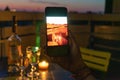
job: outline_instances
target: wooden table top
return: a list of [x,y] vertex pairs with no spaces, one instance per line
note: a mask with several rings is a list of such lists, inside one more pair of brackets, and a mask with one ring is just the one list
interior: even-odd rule
[[[59,66],[60,65],[55,64],[51,64],[48,70],[44,71],[39,71],[40,75],[39,74],[39,79],[33,79],[36,80],[76,80],[72,77],[72,73],[71,73],[68,71]],[[3,77],[1,78],[0,79],[1,80],[16,80],[17,77]],[[32,79],[27,79],[30,80]]]

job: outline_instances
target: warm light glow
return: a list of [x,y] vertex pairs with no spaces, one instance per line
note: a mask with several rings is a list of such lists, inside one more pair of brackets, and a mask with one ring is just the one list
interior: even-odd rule
[[67,17],[47,17],[46,21],[47,19],[47,23],[52,24],[67,24]]
[[48,72],[49,71],[40,71],[41,79],[42,80],[47,80]]
[[49,63],[45,61],[43,61],[38,64],[39,68],[39,69],[44,70],[48,69]]
[[28,53],[27,55],[27,59],[28,57],[30,59],[32,55],[33,54]]

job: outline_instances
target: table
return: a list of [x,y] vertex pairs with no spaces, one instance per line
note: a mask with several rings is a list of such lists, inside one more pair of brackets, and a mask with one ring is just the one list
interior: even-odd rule
[[[50,66],[48,70],[49,71],[40,71],[40,79],[34,79],[37,80],[76,80],[72,77],[72,73],[71,73],[68,71],[64,69],[57,64],[50,64]],[[16,77],[2,77],[4,78],[0,78],[0,80],[16,80]],[[29,80],[30,80],[30,79],[29,78]]]
[[73,74],[68,71],[64,69],[58,65],[57,64],[53,64],[54,67],[51,68],[54,68],[50,70],[52,71],[50,71],[52,75],[53,79],[54,80],[75,80],[72,76],[72,75]]

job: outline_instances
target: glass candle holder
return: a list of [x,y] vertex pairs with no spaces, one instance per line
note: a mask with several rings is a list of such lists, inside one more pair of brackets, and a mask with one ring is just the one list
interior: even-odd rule
[[38,65],[39,69],[42,70],[47,70],[49,66],[49,63],[46,61],[44,60],[38,63]]

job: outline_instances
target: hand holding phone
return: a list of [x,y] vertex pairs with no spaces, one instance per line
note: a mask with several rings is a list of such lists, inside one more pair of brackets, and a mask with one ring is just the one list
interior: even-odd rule
[[45,18],[46,22],[47,36],[47,43],[46,41],[47,47],[47,54],[51,56],[64,56],[68,54],[69,52],[68,36],[68,21],[67,12],[67,8],[63,7],[46,7],[45,10]]

